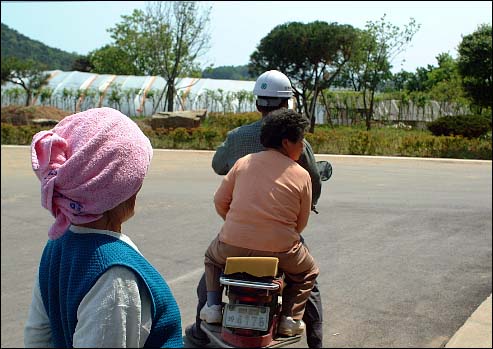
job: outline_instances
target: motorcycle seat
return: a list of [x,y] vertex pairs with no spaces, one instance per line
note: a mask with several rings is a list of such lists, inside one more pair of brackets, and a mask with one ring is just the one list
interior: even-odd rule
[[276,277],[278,270],[278,258],[274,257],[227,257],[224,273],[226,275],[237,273],[246,273],[258,277]]

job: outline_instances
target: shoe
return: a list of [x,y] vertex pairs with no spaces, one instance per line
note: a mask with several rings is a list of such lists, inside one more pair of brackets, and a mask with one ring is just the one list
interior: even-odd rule
[[206,303],[200,312],[200,319],[207,322],[208,323],[221,323],[222,321],[222,306],[220,305],[216,305],[208,306],[207,303]]
[[291,317],[281,316],[280,322],[278,328],[278,333],[284,336],[293,336],[301,334],[305,329],[305,323],[301,320],[295,320]]
[[187,326],[185,330],[185,335],[186,337],[194,346],[199,347],[203,347],[209,344],[210,340],[208,338],[205,334],[201,335],[199,335],[199,331],[198,331],[195,323]]

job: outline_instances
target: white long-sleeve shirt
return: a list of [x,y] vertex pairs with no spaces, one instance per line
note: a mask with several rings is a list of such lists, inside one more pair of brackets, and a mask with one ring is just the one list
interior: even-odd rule
[[[98,280],[82,300],[77,311],[77,323],[73,339],[73,347],[92,347],[99,348],[110,347],[114,348],[135,347],[143,347],[149,335],[152,325],[150,296],[144,284],[139,287],[140,281],[130,269],[119,266],[115,266],[108,269]],[[24,330],[24,344],[26,348],[53,347],[50,323],[41,296],[39,284],[39,276],[37,276],[33,287],[32,300]],[[128,236],[123,234],[105,230],[98,230],[72,225],[69,230],[80,234],[91,233],[106,234],[122,240],[141,253]]]

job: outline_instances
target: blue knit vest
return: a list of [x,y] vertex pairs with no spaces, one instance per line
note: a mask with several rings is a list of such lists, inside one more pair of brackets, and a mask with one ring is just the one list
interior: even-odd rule
[[53,343],[55,347],[73,348],[73,337],[77,322],[77,309],[82,300],[101,275],[109,268],[116,265],[124,266],[132,270],[141,280],[147,286],[151,299],[152,328],[144,347],[161,347],[174,348],[183,347],[181,323],[181,318],[178,306],[167,284],[158,271],[141,255],[133,248],[126,243],[114,237],[98,233],[76,234],[69,230],[57,240],[49,240],[43,252],[39,270],[39,280],[41,295],[46,311],[49,316]]

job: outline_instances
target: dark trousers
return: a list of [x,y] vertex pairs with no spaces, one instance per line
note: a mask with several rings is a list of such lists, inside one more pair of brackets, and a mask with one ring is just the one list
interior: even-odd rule
[[[306,325],[306,335],[309,348],[322,348],[323,336],[323,331],[322,320],[323,314],[322,303],[317,281],[315,281],[315,284],[307,301],[303,319]],[[204,272],[197,287],[198,302],[196,316],[196,329],[201,335],[205,336],[205,333],[200,328],[201,320],[199,316],[200,311],[207,301],[207,291],[205,279],[205,274]]]

